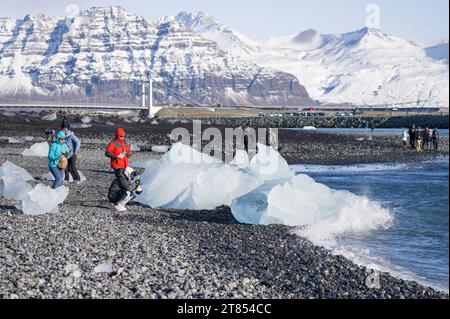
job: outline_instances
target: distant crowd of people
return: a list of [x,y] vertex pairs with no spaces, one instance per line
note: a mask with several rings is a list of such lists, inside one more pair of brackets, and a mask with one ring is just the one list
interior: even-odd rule
[[417,152],[430,151],[432,150],[437,151],[439,150],[440,136],[440,132],[438,128],[432,129],[428,128],[422,129],[413,125],[409,130],[405,129],[402,136],[403,143],[406,147],[409,139],[409,144],[411,148],[416,150]]

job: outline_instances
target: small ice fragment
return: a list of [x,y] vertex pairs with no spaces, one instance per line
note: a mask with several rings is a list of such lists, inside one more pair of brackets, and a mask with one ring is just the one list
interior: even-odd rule
[[42,117],[41,116],[41,120],[48,121],[53,121],[57,120],[57,114],[55,113],[51,113],[49,114]]
[[49,213],[56,213],[58,210],[58,205],[64,202],[69,192],[69,187],[62,186],[56,189],[52,189],[48,186],[41,184],[37,184],[33,190],[27,193],[24,197],[20,206],[17,206],[26,214],[33,215],[37,215]]
[[113,272],[113,266],[111,261],[107,261],[98,265],[94,268],[94,272],[99,273],[108,273],[108,274]]
[[43,142],[41,143],[36,143],[32,145],[29,149],[25,149],[22,153],[23,156],[28,156],[43,157],[47,157],[49,152],[49,146],[47,142]]
[[81,122],[85,124],[89,124],[92,120],[93,119],[89,116],[84,116],[81,118]]

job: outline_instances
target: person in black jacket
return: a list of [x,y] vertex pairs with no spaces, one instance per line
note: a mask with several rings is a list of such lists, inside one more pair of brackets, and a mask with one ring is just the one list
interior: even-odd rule
[[136,171],[129,167],[125,169],[121,168],[115,170],[115,177],[116,177],[110,186],[108,193],[108,198],[110,202],[114,204],[114,208],[118,211],[126,211],[125,205],[136,197],[136,194],[142,193],[142,190],[139,178],[137,176]]
[[416,128],[415,123],[409,130],[410,145],[413,150],[415,147],[415,142]]

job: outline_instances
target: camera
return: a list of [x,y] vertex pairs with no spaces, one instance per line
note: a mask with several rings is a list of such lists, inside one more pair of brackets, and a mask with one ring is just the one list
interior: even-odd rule
[[134,172],[132,175],[132,179],[136,186],[135,193],[139,195],[140,194],[144,191],[143,190],[141,186],[141,181],[139,176]]

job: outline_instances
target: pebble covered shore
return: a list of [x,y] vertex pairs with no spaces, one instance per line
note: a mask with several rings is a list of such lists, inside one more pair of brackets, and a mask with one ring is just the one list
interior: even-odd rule
[[[372,271],[354,264],[343,257],[332,255],[323,248],[315,246],[307,240],[292,234],[292,228],[281,226],[258,226],[237,224],[227,206],[211,211],[180,211],[148,208],[134,203],[123,213],[115,212],[105,198],[112,177],[108,170],[108,163],[103,154],[106,141],[115,127],[98,125],[101,129],[81,129],[77,131],[85,141],[79,160],[79,168],[88,179],[80,185],[70,184],[70,195],[56,214],[33,216],[24,215],[14,207],[14,202],[0,198],[0,298],[284,298],[448,298],[447,294],[381,273],[378,285],[370,285]],[[281,137],[285,155],[292,162],[316,163],[329,162],[353,150],[356,155],[348,154],[344,162],[357,162],[372,155],[374,160],[383,157],[377,151],[386,148],[385,140],[374,139],[366,144],[357,144],[352,136],[340,139],[341,146],[333,156],[322,156],[323,161],[315,153],[321,151],[310,144],[315,138],[299,133]],[[142,151],[135,154],[132,161],[155,158],[161,155],[149,151],[151,145],[163,145],[167,143],[167,127],[150,126],[149,131],[143,131],[142,125],[121,123],[129,132],[129,137],[141,147]],[[19,154],[31,143],[10,144],[0,140],[0,165],[7,160],[25,168],[36,178],[47,172],[45,158],[25,157]],[[20,125],[21,118],[7,122],[0,127],[0,136],[40,135],[43,127],[53,124],[36,121],[35,125]],[[311,155],[302,157],[290,155],[311,146]],[[329,137],[324,135],[316,141],[324,148]],[[98,272],[99,266],[107,272]]]

